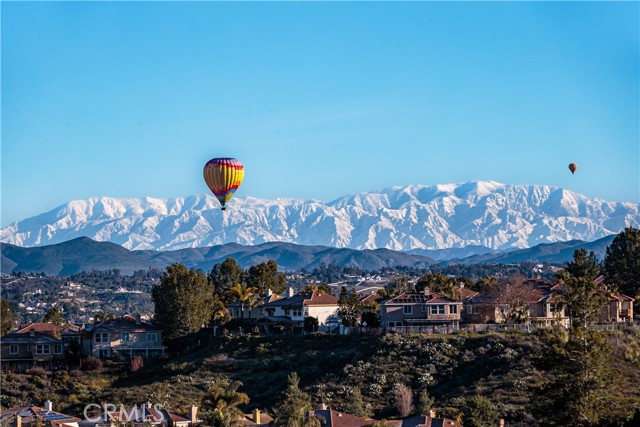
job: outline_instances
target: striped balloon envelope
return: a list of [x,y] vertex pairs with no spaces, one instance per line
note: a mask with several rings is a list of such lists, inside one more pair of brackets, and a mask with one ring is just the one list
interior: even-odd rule
[[215,158],[208,161],[204,167],[203,173],[206,184],[216,197],[222,206],[222,210],[226,209],[226,203],[231,199],[241,183],[244,176],[244,166],[237,160],[233,158]]

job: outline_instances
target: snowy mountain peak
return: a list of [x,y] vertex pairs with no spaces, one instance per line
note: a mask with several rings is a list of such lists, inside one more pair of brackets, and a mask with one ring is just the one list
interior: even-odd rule
[[526,248],[538,244],[576,239],[590,241],[616,233],[628,226],[640,227],[639,204],[594,199],[560,188],[541,185],[508,185],[490,181],[471,182],[437,185],[414,185],[391,187],[378,191],[348,195],[327,203],[315,200],[281,199],[233,198],[226,212],[221,212],[216,198],[206,195],[198,195],[181,198],[163,199],[149,197],[120,199],[103,197],[72,201],[49,212],[10,225],[0,231],[0,242],[29,246],[57,243],[84,235],[96,240],[118,243],[130,249],[148,249],[169,250],[234,242],[251,245],[272,241],[362,249],[388,248],[398,250],[458,248],[473,245],[495,249]]

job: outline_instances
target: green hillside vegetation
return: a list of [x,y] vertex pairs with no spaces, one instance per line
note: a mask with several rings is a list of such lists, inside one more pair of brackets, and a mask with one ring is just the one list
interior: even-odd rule
[[[239,380],[242,384],[237,391],[248,394],[250,402],[241,406],[246,412],[256,407],[271,410],[277,405],[291,373],[299,373],[302,389],[310,394],[314,407],[323,402],[333,407],[344,410],[350,407],[354,390],[359,389],[365,409],[379,418],[393,418],[399,415],[394,402],[395,390],[403,384],[412,390],[416,404],[425,390],[434,399],[433,408],[452,417],[460,416],[478,395],[488,398],[509,426],[540,426],[533,402],[541,386],[554,380],[553,370],[560,352],[558,344],[567,333],[546,331],[536,334],[463,334],[444,336],[395,335],[379,336],[343,336],[316,334],[304,336],[255,337],[251,336],[215,338],[194,351],[169,360],[150,362],[133,374],[128,365],[107,363],[102,373],[82,371],[46,373],[37,369],[31,374],[2,374],[2,408],[26,402],[41,403],[50,398],[63,413],[80,414],[87,403],[104,401],[132,405],[149,398],[185,412],[192,403],[200,404],[212,387],[225,387]],[[610,395],[616,402],[615,415],[599,424],[605,426],[629,418],[640,405],[640,331],[609,331],[606,336],[612,349],[611,366],[621,379]]]

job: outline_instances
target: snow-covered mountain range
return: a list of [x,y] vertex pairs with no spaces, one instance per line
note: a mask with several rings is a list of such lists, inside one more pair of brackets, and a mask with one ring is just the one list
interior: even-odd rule
[[396,250],[438,249],[483,246],[497,250],[526,248],[539,244],[576,239],[590,241],[619,232],[627,226],[640,227],[639,204],[627,202],[611,202],[587,197],[564,189],[541,185],[507,185],[494,182],[479,181],[466,183],[429,186],[415,185],[345,196],[328,203],[313,200],[234,198],[225,212],[221,211],[215,197],[203,195],[168,199],[145,198],[135,199],[120,199],[104,197],[72,201],[51,211],[10,225],[0,230],[0,242],[24,246],[32,246],[57,243],[84,236],[100,241],[109,241],[133,250],[144,249],[168,250],[216,245],[233,242],[250,245],[273,241],[363,249],[386,248]]

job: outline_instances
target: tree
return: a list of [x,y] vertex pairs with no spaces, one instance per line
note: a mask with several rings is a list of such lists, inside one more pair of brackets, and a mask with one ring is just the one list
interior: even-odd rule
[[596,261],[594,252],[587,253],[586,249],[579,249],[574,252],[574,259],[567,264],[565,271],[558,274],[555,279],[564,286],[562,298],[568,309],[572,327],[576,331],[590,328],[598,320],[607,301],[607,292],[601,285],[594,283],[600,271]]
[[278,272],[278,268],[277,263],[273,260],[269,260],[269,261],[258,264],[249,268],[245,276],[246,281],[248,286],[256,288],[259,295],[267,294],[268,289],[277,294],[285,293],[286,287],[286,275]]
[[358,387],[352,387],[350,391],[349,397],[347,402],[345,406],[345,412],[352,415],[362,418],[368,418],[372,415],[365,405],[361,391]]
[[0,303],[0,335],[4,335],[13,329],[13,325],[16,317],[15,313],[9,304],[7,300],[1,298]]
[[488,276],[478,280],[473,287],[473,289],[481,293],[488,293],[492,291],[497,285],[497,278]]
[[395,404],[399,414],[401,418],[405,418],[413,412],[413,391],[407,386],[402,384],[397,386],[394,393],[395,397]]
[[412,283],[410,278],[406,276],[403,276],[393,280],[391,283],[390,289],[388,291],[389,295],[398,295],[404,293],[411,293],[415,291],[415,287]]
[[208,276],[209,281],[213,287],[215,292],[222,302],[226,303],[229,289],[238,284],[244,283],[244,271],[237,263],[235,259],[231,258],[227,258],[221,263],[216,263],[212,269]]
[[427,288],[433,292],[441,294],[454,299],[461,299],[461,293],[456,279],[440,273],[435,274],[426,274],[419,279],[415,286],[416,292],[422,292]]
[[620,403],[622,399],[620,393],[621,387],[619,378],[610,365],[612,353],[605,333],[595,330],[594,325],[597,321],[607,300],[606,290],[594,282],[600,272],[593,251],[589,255],[585,249],[575,250],[573,261],[567,264],[566,271],[555,278],[564,285],[563,298],[569,310],[571,322],[566,342],[550,341],[551,352],[547,356],[554,364],[552,379],[538,390],[535,410],[542,421],[551,426],[589,427],[602,425],[605,420],[617,417],[627,410]]
[[43,322],[50,322],[57,325],[62,326],[66,324],[66,322],[61,312],[55,307],[51,307],[47,312],[43,318]]
[[255,307],[259,300],[255,292],[257,288],[252,288],[242,284],[236,284],[230,288],[227,292],[228,295],[227,300],[230,302],[239,302],[241,306],[241,320],[244,320],[244,314],[245,306],[251,308]]
[[283,397],[275,412],[276,417],[275,421],[277,426],[282,427],[306,427],[305,420],[305,413],[313,408],[308,394],[302,391],[299,387],[299,376],[294,372],[288,376],[288,386],[283,395]]
[[476,395],[467,401],[467,402],[464,420],[464,425],[472,427],[494,427],[496,423],[499,414],[494,404],[486,397],[480,395]]
[[213,427],[236,427],[240,426],[243,413],[238,406],[249,403],[249,398],[247,394],[237,391],[243,384],[239,381],[229,381],[227,378],[215,377],[203,400],[203,409],[206,425]]
[[329,285],[325,283],[321,283],[320,285],[306,285],[302,290],[302,292],[312,292],[317,293],[321,295],[332,295],[332,289]]
[[426,389],[422,389],[418,396],[418,403],[417,410],[421,415],[425,415],[429,413],[435,402],[435,400],[431,397]]
[[616,285],[621,293],[640,299],[640,229],[626,228],[623,232],[617,235],[607,249],[604,261],[604,272],[607,278],[607,282]]
[[303,327],[304,331],[309,332],[314,332],[318,329],[319,323],[317,317],[310,317],[308,316],[304,318],[304,325]]
[[202,272],[187,269],[183,264],[177,263],[168,267],[159,285],[153,288],[152,295],[155,305],[155,322],[163,331],[165,338],[170,340],[185,337],[200,330],[203,324],[209,323],[212,317],[212,309],[214,298],[212,286]]
[[348,326],[355,326],[357,323],[357,318],[360,307],[358,296],[356,292],[349,293],[344,285],[341,289],[340,295],[338,301],[339,308],[337,314],[343,325]]
[[501,283],[493,287],[489,294],[494,298],[496,303],[505,323],[525,323],[529,318],[529,303],[535,301],[539,298],[534,295],[532,287],[525,284],[522,279],[511,277]]

